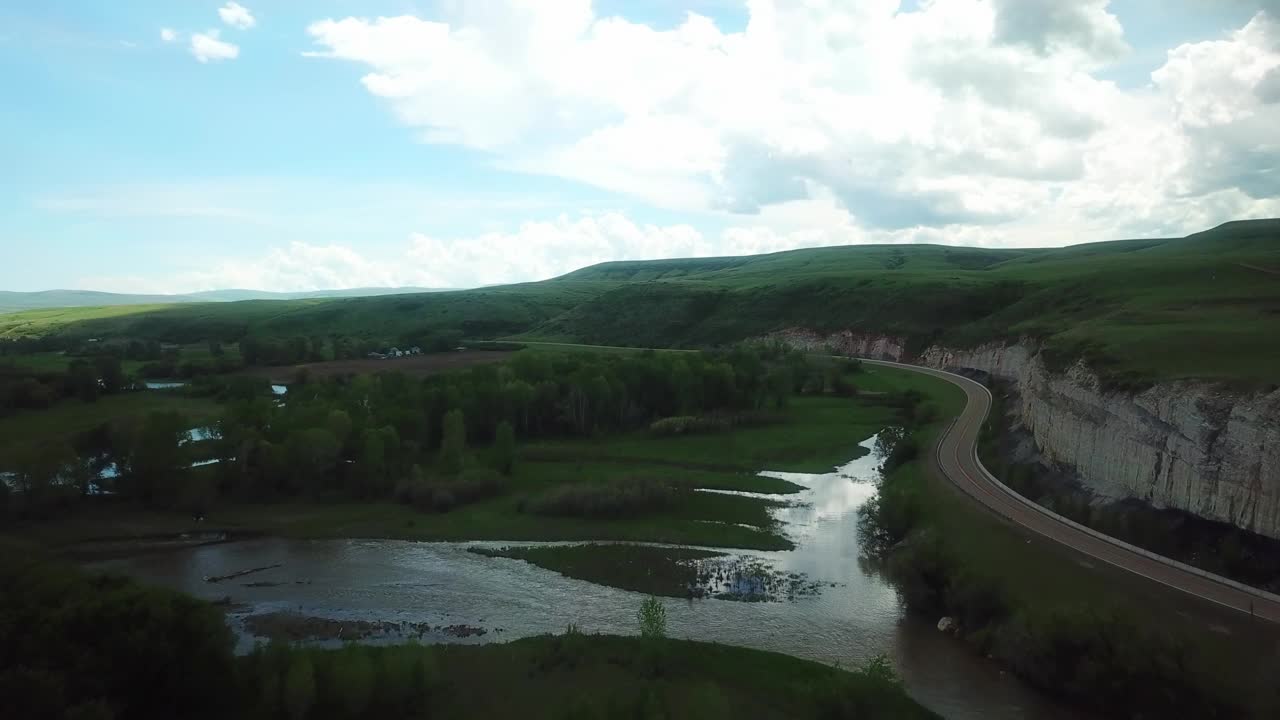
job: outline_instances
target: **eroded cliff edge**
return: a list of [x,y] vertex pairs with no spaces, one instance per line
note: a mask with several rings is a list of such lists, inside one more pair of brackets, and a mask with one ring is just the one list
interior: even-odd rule
[[830,347],[840,354],[919,363],[935,367],[982,371],[1011,383],[1018,393],[1015,419],[1033,436],[1040,451],[1053,462],[1072,468],[1082,484],[1102,499],[1137,498],[1159,508],[1180,509],[1210,520],[1226,522],[1268,537],[1280,539],[1280,391],[1241,393],[1215,384],[1180,381],[1155,385],[1138,393],[1105,390],[1096,376],[1080,363],[1058,374],[1050,371],[1035,346],[1029,343],[983,345],[969,350],[932,346],[915,356],[908,354],[906,339],[848,332],[822,335],[802,330],[788,330],[773,335],[793,345],[813,349]]

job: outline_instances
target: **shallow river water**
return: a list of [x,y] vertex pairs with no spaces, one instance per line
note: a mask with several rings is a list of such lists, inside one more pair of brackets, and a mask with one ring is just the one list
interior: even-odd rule
[[[281,610],[334,619],[485,628],[485,635],[462,638],[427,631],[424,642],[488,642],[562,631],[572,622],[586,632],[634,633],[641,595],[568,578],[517,560],[485,557],[465,551],[470,546],[506,543],[420,543],[380,540],[302,540],[262,539],[118,559],[99,565],[210,599],[230,598],[236,609],[228,615],[244,650],[254,643],[244,630],[245,616]],[[789,601],[748,603],[714,599],[666,600],[669,635],[770,650],[851,667],[882,653],[889,655],[913,697],[947,718],[1078,718],[1082,716],[1059,707],[924,621],[905,618],[893,588],[858,556],[856,509],[872,495],[880,458],[873,452],[826,474],[765,473],[806,487],[788,507],[774,511],[798,547],[790,552],[749,552],[749,556],[823,584],[819,592]],[[274,568],[215,584],[204,578],[279,564]],[[873,450],[874,438],[862,444]]]

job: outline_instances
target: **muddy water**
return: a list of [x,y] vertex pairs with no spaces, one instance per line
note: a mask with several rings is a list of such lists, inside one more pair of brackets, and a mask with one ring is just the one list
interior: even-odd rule
[[[404,623],[428,642],[488,642],[562,631],[571,622],[586,632],[634,633],[640,595],[567,578],[516,560],[485,557],[466,552],[467,546],[503,543],[417,543],[378,540],[300,541],[265,539],[115,560],[103,565],[210,599],[231,598],[231,623],[241,635],[242,650],[254,642],[244,631],[244,617],[281,610],[333,619]],[[786,602],[747,603],[717,600],[666,600],[670,635],[764,649],[851,667],[881,653],[889,655],[914,698],[948,718],[1080,718],[1056,706],[927,623],[904,618],[893,588],[860,560],[856,534],[856,509],[874,493],[873,481],[880,459],[872,452],[828,474],[765,473],[806,487],[791,506],[775,511],[798,546],[795,551],[749,553],[783,571],[801,573],[824,586],[818,594]],[[215,584],[203,578],[279,564],[272,568]],[[485,635],[459,638],[443,630],[449,626],[483,627]],[[403,634],[390,633],[382,641],[402,640]]]

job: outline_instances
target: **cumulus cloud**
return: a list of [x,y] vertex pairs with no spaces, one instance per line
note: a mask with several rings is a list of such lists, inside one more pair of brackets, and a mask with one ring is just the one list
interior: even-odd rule
[[1113,233],[1182,229],[1198,217],[1217,221],[1274,207],[1277,94],[1275,20],[1263,13],[1225,39],[1174,47],[1148,87],[1126,90],[1099,76],[1106,64],[1128,52],[1123,29],[1105,0],[934,0],[904,12],[896,0],[786,2],[748,0],[746,27],[730,31],[696,12],[668,30],[600,13],[590,0],[496,0],[485,3],[443,2],[433,15],[319,20],[308,27],[316,55],[365,67],[362,84],[423,142],[463,146],[487,152],[499,168],[570,178],[674,210],[726,214],[735,228],[780,206],[811,202],[830,206],[849,226],[873,233],[944,227],[949,237],[998,237],[1023,232],[1021,244],[1098,239]]
[[218,10],[218,14],[222,22],[236,29],[245,30],[252,28],[256,25],[256,20],[249,9],[235,2],[229,2]]
[[696,12],[668,31],[598,13],[590,0],[551,3],[502,0],[490,3],[445,3],[431,20],[412,16],[320,20],[307,28],[318,49],[309,54],[352,62],[369,69],[361,82],[424,141],[488,150],[502,168],[572,178],[674,209],[753,213],[826,190],[860,223],[873,228],[1001,223],[1050,201],[1054,185],[1091,180],[1092,155],[1109,152],[1096,141],[1117,118],[1123,92],[1092,74],[1104,62],[1126,51],[1121,27],[1104,0],[1037,1],[1030,10],[1011,0],[938,0],[906,13],[890,0],[862,2],[750,0],[746,29],[730,33]]
[[170,28],[162,28],[159,34],[162,41],[167,44],[176,42],[179,38],[179,34],[174,30]]
[[1117,17],[1107,12],[1108,0],[994,0],[995,12],[995,38],[1001,42],[1026,44],[1044,55],[1056,49],[1075,49],[1101,60],[1116,58],[1128,51],[1121,25]]
[[1222,40],[1185,44],[1169,52],[1166,64],[1152,75],[1154,83],[1169,98],[1186,147],[1179,189],[1188,194],[1199,194],[1233,186],[1253,198],[1270,199],[1280,195],[1280,95],[1280,20],[1260,12],[1244,27]]
[[239,54],[239,46],[219,39],[219,31],[214,28],[203,33],[195,33],[191,36],[189,49],[192,55],[201,63],[206,63],[236,59]]

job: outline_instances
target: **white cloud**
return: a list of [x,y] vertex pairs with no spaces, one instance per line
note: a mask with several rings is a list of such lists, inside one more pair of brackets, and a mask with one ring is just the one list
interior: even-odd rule
[[253,28],[256,24],[256,20],[249,9],[235,2],[229,2],[218,10],[218,14],[221,20],[227,25],[237,29],[244,30]]
[[[1258,212],[1275,198],[1274,146],[1268,143],[1280,80],[1273,77],[1273,22],[1262,16],[1224,41],[1175,48],[1151,87],[1125,92],[1096,73],[1128,50],[1123,29],[1105,0],[934,0],[902,13],[896,0],[784,2],[780,0],[747,0],[749,20],[743,31],[728,31],[696,13],[668,31],[597,13],[591,0],[496,0],[487,3],[445,2],[430,19],[409,16],[317,21],[308,28],[318,55],[357,64],[368,70],[360,82],[423,141],[487,151],[500,168],[571,178],[671,209],[743,216],[806,200],[829,205],[845,226],[868,229],[947,228],[948,237],[1001,236],[1030,245],[1040,238],[1101,239],[1081,233],[1185,227],[1193,218],[1224,219],[1219,212]],[[1232,173],[1220,158],[1245,161],[1244,168]],[[1220,131],[1200,132],[1206,122]]]
[[214,28],[204,33],[193,33],[190,42],[190,52],[199,62],[205,63],[236,59],[239,54],[239,46],[219,39],[219,31]]
[[1110,0],[994,0],[996,11],[995,36],[998,41],[1025,44],[1042,53],[1064,47],[1078,50],[1101,60],[1113,59],[1128,52],[1119,19],[1106,11]]
[[346,244],[296,241],[269,249],[261,255],[211,263],[201,269],[172,273],[162,282],[133,277],[82,278],[79,287],[116,291],[174,293],[233,288],[291,291],[381,286],[468,287],[546,279],[603,261],[751,254],[857,242],[896,243],[918,242],[988,244],[998,239],[976,228],[958,236],[924,228],[899,231],[866,231],[855,226],[829,202],[805,200],[772,207],[755,220],[711,235],[685,224],[660,225],[641,223],[619,212],[591,213],[526,222],[507,230],[464,236],[445,237],[414,232],[396,253],[373,258]]
[[1187,44],[1170,51],[1165,65],[1153,74],[1153,81],[1171,102],[1173,112],[1187,148],[1178,185],[1182,193],[1194,195],[1233,187],[1256,199],[1280,197],[1280,98],[1274,92],[1280,72],[1280,20],[1260,12],[1243,28],[1222,40]]
[[175,43],[179,38],[179,34],[174,30],[170,28],[162,28],[159,34],[163,43]]

